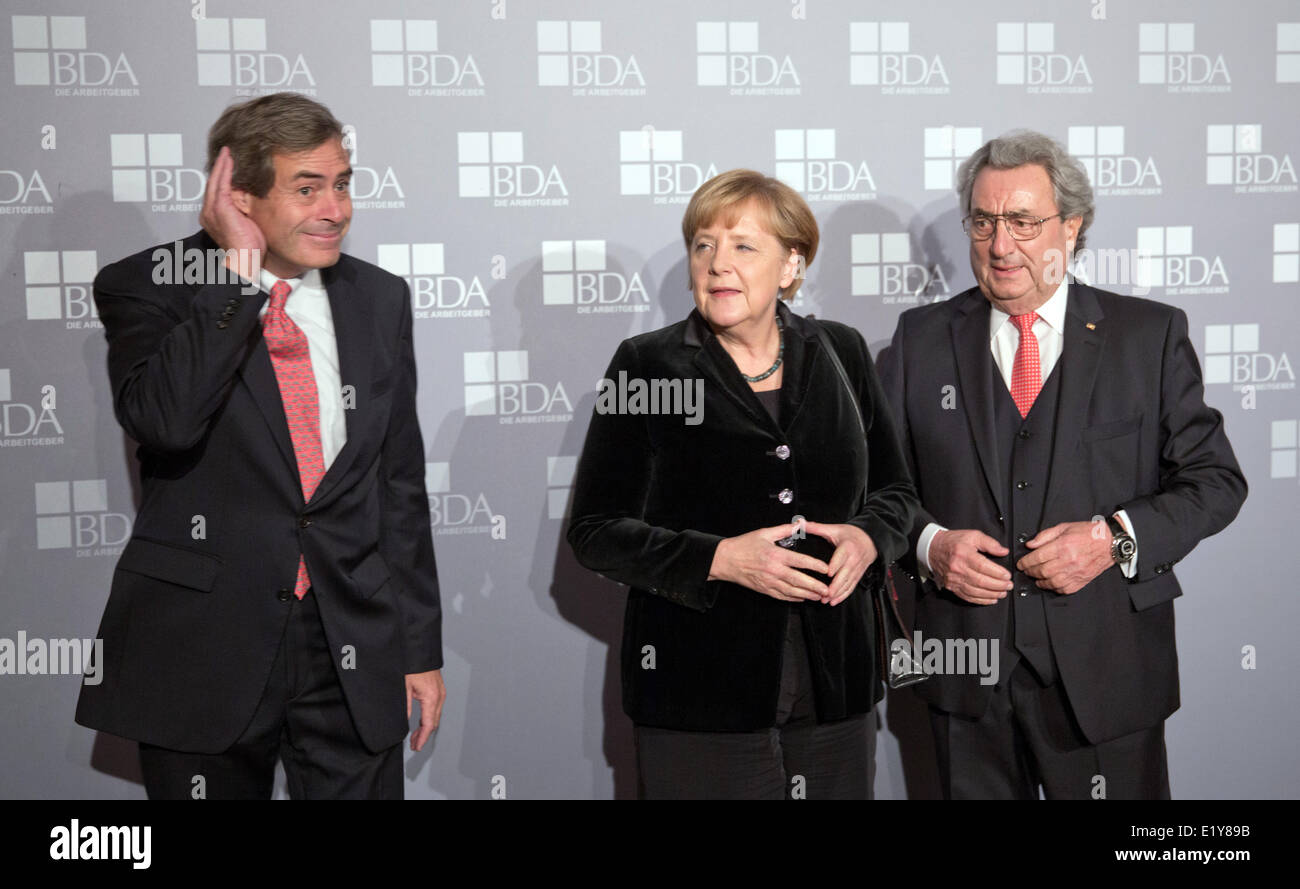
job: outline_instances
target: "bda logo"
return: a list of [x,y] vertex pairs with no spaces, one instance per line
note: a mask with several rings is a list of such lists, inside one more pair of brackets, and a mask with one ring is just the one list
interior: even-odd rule
[[539,86],[572,86],[574,95],[645,95],[645,81],[634,55],[622,57],[601,51],[601,21],[539,21],[537,25],[538,81]]
[[435,536],[454,534],[490,534],[493,539],[505,539],[507,526],[505,515],[493,512],[484,493],[470,495],[452,492],[450,481],[450,462],[430,462],[425,464],[425,484],[428,497],[431,525]]
[[15,86],[56,86],[56,95],[100,95],[139,96],[138,81],[124,53],[118,53],[115,59],[107,54],[87,50],[86,17],[80,16],[13,15],[11,19]]
[[106,479],[35,483],[35,502],[37,549],[76,548],[76,558],[118,554],[130,536],[132,521],[127,515],[108,511]]
[[415,319],[486,317],[490,316],[490,305],[482,282],[477,275],[467,279],[445,274],[444,244],[439,243],[417,244],[378,244],[377,264],[386,270],[406,279],[411,291],[412,306]]
[[195,19],[198,81],[199,86],[234,86],[244,91],[260,88],[284,90],[289,89],[314,96],[316,83],[303,56],[299,53],[292,57],[267,51],[266,20],[262,18],[201,18]]
[[629,277],[620,272],[606,270],[606,242],[602,240],[542,241],[543,305],[574,305],[578,313],[644,312],[650,309],[648,295],[639,273],[633,272]]
[[498,415],[500,424],[552,422],[566,422],[572,418],[573,407],[561,382],[550,385],[529,380],[528,351],[464,352],[464,403],[466,417]]
[[471,53],[460,56],[440,51],[437,20],[384,20],[371,20],[372,86],[406,86],[408,95],[438,96],[483,95],[484,81]]
[[910,24],[906,22],[851,22],[849,35],[850,43],[850,85],[880,86],[882,95],[946,94],[950,91],[948,78],[940,57],[936,55],[929,57],[909,51]]
[[56,416],[57,395],[54,385],[40,386],[40,400],[33,403],[14,400],[12,394],[11,369],[0,369],[0,447],[29,446],[47,446],[63,444],[63,429]]

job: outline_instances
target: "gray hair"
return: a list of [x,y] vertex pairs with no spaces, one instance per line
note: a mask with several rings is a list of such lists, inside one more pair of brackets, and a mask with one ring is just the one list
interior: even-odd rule
[[1054,201],[1063,220],[1077,216],[1082,218],[1075,245],[1076,251],[1085,247],[1085,234],[1095,217],[1095,205],[1092,187],[1085,169],[1077,159],[1069,155],[1062,145],[1044,134],[1027,130],[1017,130],[991,140],[975,151],[958,169],[957,191],[960,197],[963,215],[969,215],[974,179],[986,165],[1001,170],[1033,164],[1043,167],[1053,187]]

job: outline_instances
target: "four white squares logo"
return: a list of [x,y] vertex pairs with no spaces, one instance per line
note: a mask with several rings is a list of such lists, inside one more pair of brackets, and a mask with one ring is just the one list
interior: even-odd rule
[[112,189],[114,202],[143,202],[149,200],[148,168],[161,167],[179,167],[182,163],[182,139],[179,133],[151,134],[110,134],[110,157],[112,169]]
[[234,65],[233,52],[267,52],[266,20],[261,18],[229,18],[215,17],[195,20],[198,73],[198,85],[203,86],[232,86]]
[[1300,283],[1300,223],[1276,223],[1273,228],[1273,283]]
[[683,135],[681,130],[663,130],[648,127],[638,130],[619,131],[620,195],[648,195],[652,193],[652,163],[681,162],[683,158]]
[[959,164],[976,151],[982,144],[982,127],[928,127],[924,129],[924,187],[928,190],[947,190],[953,187],[955,170]]
[[1165,256],[1191,256],[1193,248],[1193,226],[1152,226],[1137,228],[1137,255],[1136,283],[1142,287],[1164,287]]
[[728,84],[728,55],[738,53],[752,54],[758,52],[758,22],[730,22],[702,21],[697,23],[697,84],[703,86],[723,86]]
[[880,81],[880,54],[900,54],[909,52],[910,36],[910,24],[906,22],[851,22],[849,28],[850,54],[850,85],[878,85]]
[[1191,53],[1194,48],[1194,23],[1139,23],[1139,72],[1138,83],[1143,84],[1161,84],[1166,82],[1166,53]]
[[417,243],[415,244],[379,244],[377,248],[377,265],[391,273],[402,277],[421,276],[436,276],[445,274],[444,244],[440,243]]
[[1051,53],[1054,48],[1054,24],[1038,22],[1029,23],[1019,22],[1003,22],[996,25],[996,41],[997,55],[996,84],[1017,85],[1026,83],[1027,53]]
[[466,416],[480,416],[496,414],[496,384],[503,382],[522,382],[528,380],[528,354],[526,350],[511,351],[487,351],[465,352],[463,357],[464,367],[464,400]]
[[409,20],[393,19],[371,19],[370,24],[371,38],[372,86],[405,86],[405,55],[409,53],[432,53],[438,50],[438,30],[436,20],[413,19]]
[[487,197],[491,195],[491,164],[521,164],[523,160],[522,131],[496,131],[491,132],[458,132],[457,137],[459,192],[460,197]]
[[836,138],[834,129],[777,129],[775,133],[775,176],[798,191],[805,191],[805,166],[807,160],[833,160],[836,154]]
[[575,301],[575,273],[583,271],[603,271],[606,267],[606,242],[602,240],[553,240],[542,242],[543,305],[572,305]]
[[47,86],[51,84],[51,50],[83,51],[87,49],[85,16],[12,15],[11,19],[15,86]]
[[910,238],[907,232],[888,233],[856,233],[851,236],[851,294],[855,296],[875,296],[881,294],[881,264],[900,264],[909,263],[911,259]]
[[1251,353],[1259,351],[1259,324],[1226,324],[1224,325],[1207,325],[1205,329],[1205,384],[1230,383],[1232,379],[1232,357],[1234,353]]
[[1235,154],[1260,154],[1262,147],[1262,125],[1257,124],[1219,125],[1207,125],[1207,142],[1206,183],[1212,185],[1232,184],[1234,180]]
[[598,53],[601,49],[601,23],[597,21],[538,21],[537,26],[538,84],[542,86],[569,86],[569,53]]
[[72,513],[102,513],[107,511],[107,488],[105,478],[67,482],[37,482],[34,487],[37,522],[37,549],[67,548],[72,546]]
[[1124,152],[1124,127],[1119,125],[1112,126],[1069,126],[1067,133],[1067,145],[1069,154],[1080,160],[1084,165],[1091,181],[1096,182],[1097,157],[1121,156]]
[[63,286],[70,284],[87,285],[93,281],[97,268],[97,251],[24,251],[24,276],[27,316],[28,320],[48,320],[63,318]]

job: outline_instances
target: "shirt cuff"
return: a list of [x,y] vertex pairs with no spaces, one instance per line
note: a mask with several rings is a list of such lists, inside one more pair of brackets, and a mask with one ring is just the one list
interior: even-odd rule
[[916,553],[919,572],[922,580],[932,580],[932,574],[929,562],[929,551],[932,540],[937,533],[948,529],[935,523],[931,522],[922,531],[917,541]]
[[1122,509],[1113,515],[1133,540],[1135,549],[1132,557],[1127,563],[1119,563],[1118,566],[1126,579],[1132,579],[1137,576],[1138,557],[1137,540],[1132,524],[1126,511]]

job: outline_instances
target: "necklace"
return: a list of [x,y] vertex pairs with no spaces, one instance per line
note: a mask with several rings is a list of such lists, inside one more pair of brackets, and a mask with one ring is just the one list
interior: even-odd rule
[[767,379],[779,369],[782,363],[784,347],[783,334],[783,325],[780,317],[778,314],[776,321],[778,329],[779,343],[778,354],[775,361],[771,367],[764,372],[756,376],[742,375],[747,382],[754,383]]

